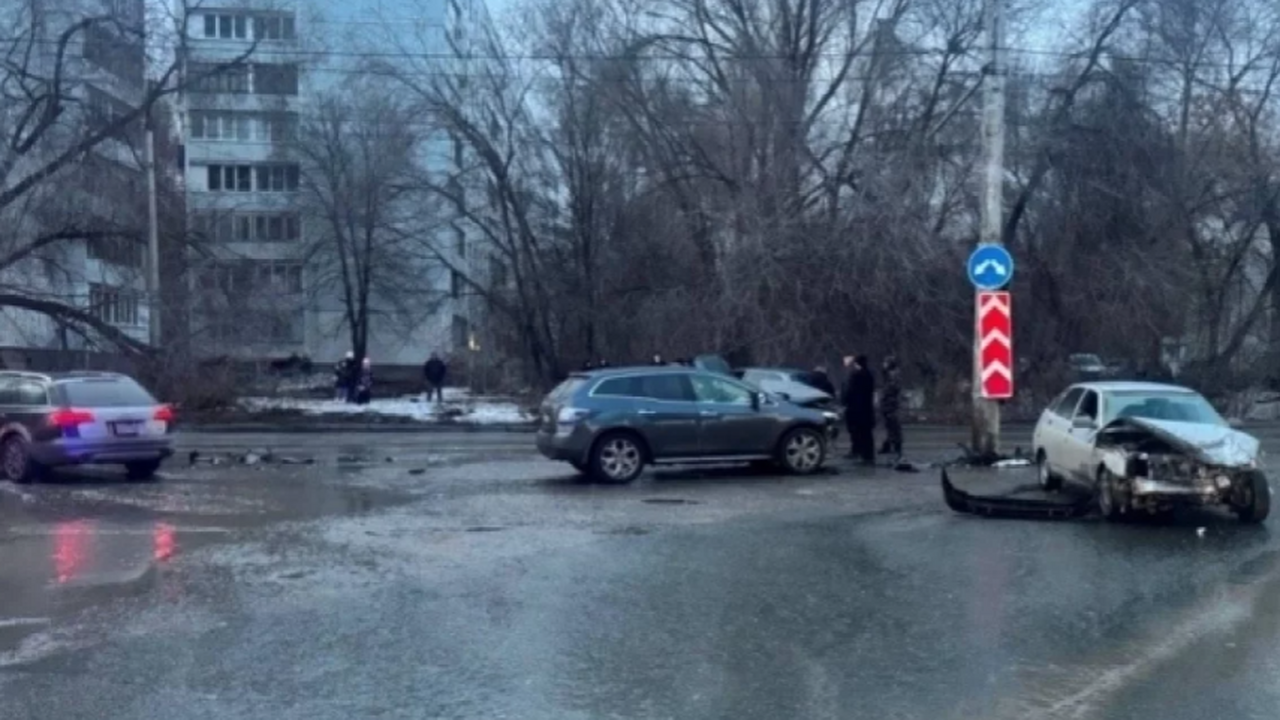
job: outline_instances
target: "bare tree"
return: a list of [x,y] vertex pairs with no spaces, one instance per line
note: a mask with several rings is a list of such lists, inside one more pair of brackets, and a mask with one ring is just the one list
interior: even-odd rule
[[[138,352],[147,346],[100,317],[98,309],[69,293],[67,280],[76,272],[70,260],[85,248],[102,250],[112,264],[137,272],[145,248],[139,165],[142,123],[159,101],[202,77],[181,77],[180,47],[166,46],[163,57],[148,58],[149,38],[169,35],[145,24],[146,5],[141,1],[121,4],[113,14],[74,13],[60,24],[38,10],[38,4],[22,3],[5,16],[0,36],[0,220],[9,230],[0,246],[0,307],[45,317],[76,334]],[[181,7],[178,12],[156,20],[176,38],[184,38],[192,7]],[[94,85],[134,89],[135,101],[125,103]],[[241,65],[253,48],[211,68],[218,74]],[[112,262],[116,255],[131,262]]]
[[443,296],[431,276],[442,265],[422,252],[420,238],[435,231],[429,214],[421,213],[425,200],[419,180],[426,146],[422,122],[396,94],[396,89],[362,79],[318,98],[314,112],[303,122],[296,147],[302,163],[302,187],[307,215],[316,221],[308,227],[307,268],[316,293],[339,297],[343,324],[358,362],[366,356],[373,324],[390,332],[410,329],[432,312]]

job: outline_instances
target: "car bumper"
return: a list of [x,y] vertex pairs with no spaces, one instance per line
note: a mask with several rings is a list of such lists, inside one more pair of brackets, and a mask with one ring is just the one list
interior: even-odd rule
[[31,457],[41,465],[52,466],[86,464],[116,464],[162,460],[173,454],[172,440],[165,438],[148,438],[125,441],[115,439],[107,441],[88,441],[68,439],[32,444]]
[[590,447],[590,436],[577,429],[567,434],[539,430],[536,437],[536,442],[539,452],[546,458],[557,461],[579,463],[585,463]]

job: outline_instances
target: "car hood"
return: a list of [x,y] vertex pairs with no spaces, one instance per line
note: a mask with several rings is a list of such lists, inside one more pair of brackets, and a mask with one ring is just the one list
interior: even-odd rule
[[1101,430],[1101,435],[1110,431],[1139,430],[1148,432],[1191,457],[1206,464],[1220,466],[1243,466],[1254,462],[1260,449],[1260,442],[1251,435],[1228,427],[1212,424],[1161,420],[1133,417],[1115,419]]
[[824,401],[832,398],[829,394],[800,382],[787,380],[764,380],[757,383],[761,389],[773,394],[784,394],[789,397],[791,402],[801,405],[805,405],[818,401]]

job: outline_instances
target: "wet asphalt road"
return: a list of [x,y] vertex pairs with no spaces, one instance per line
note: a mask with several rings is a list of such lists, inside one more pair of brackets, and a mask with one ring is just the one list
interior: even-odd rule
[[[935,475],[853,469],[802,480],[733,470],[667,471],[622,488],[581,484],[565,469],[532,456],[527,435],[189,435],[182,442],[209,458],[254,446],[313,465],[170,465],[162,483],[132,484],[109,472],[66,475],[34,487],[0,484],[0,718],[218,718],[793,718],[1280,718],[1280,546],[1269,533],[1208,512],[1137,525],[993,521],[953,515],[942,504]],[[918,429],[909,438],[917,458],[952,456],[959,432]],[[977,488],[1007,489],[1031,480],[1022,470],[958,479]],[[1270,454],[1280,450],[1280,427],[1257,430]],[[1028,442],[1023,429],[1006,435],[1010,445]]]

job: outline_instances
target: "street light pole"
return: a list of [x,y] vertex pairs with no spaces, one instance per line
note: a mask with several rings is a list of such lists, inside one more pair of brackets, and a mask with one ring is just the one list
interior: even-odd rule
[[149,107],[145,119],[145,159],[147,182],[148,206],[148,246],[146,288],[148,301],[149,333],[150,344],[154,349],[161,345],[160,298],[160,276],[157,187],[153,108]]
[[[1001,57],[1003,0],[986,0],[984,7],[984,21],[988,58],[982,77],[983,89],[982,141],[983,157],[983,199],[981,210],[980,244],[1002,244],[1005,123],[1005,75]],[[992,456],[1000,450],[1000,407],[997,401],[982,397],[981,335],[979,326],[978,305],[975,300],[974,309],[972,403],[972,450],[980,456]]]

